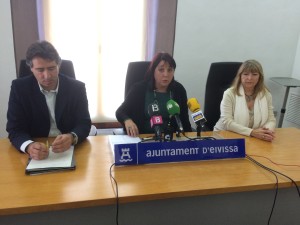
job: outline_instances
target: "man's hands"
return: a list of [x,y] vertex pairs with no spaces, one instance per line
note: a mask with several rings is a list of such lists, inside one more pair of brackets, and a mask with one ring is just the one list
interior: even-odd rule
[[[42,160],[47,158],[49,154],[49,146],[46,145],[46,144],[39,142],[33,142],[27,146],[26,151],[32,159],[38,160]],[[69,149],[72,144],[73,140],[73,135],[70,133],[66,134],[62,134],[57,136],[53,142],[51,146],[52,146],[52,150],[54,153],[58,153],[63,152]]]
[[63,152],[69,149],[72,144],[73,140],[73,135],[70,133],[66,134],[64,134],[58,135],[55,139],[52,144],[52,151],[56,153]]
[[32,159],[39,160],[41,160],[47,158],[49,154],[49,150],[46,145],[46,144],[38,142],[34,142],[30,144],[27,147],[26,151]]

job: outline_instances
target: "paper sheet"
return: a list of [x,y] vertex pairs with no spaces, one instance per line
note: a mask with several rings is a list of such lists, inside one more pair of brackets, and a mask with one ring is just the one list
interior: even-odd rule
[[114,145],[117,144],[123,144],[134,143],[138,143],[142,140],[138,137],[133,137],[126,135],[109,135],[109,143],[112,150],[114,150]]
[[49,157],[43,160],[37,160],[31,159],[31,160],[27,166],[26,170],[39,169],[45,168],[49,168],[62,167],[60,168],[66,167],[70,167],[72,164],[72,160],[73,156],[74,146],[71,146],[67,151],[60,153],[55,153],[53,152],[51,147],[50,146],[49,153]]

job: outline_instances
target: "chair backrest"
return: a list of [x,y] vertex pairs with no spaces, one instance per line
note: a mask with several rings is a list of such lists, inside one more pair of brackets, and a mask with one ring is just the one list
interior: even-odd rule
[[243,62],[216,62],[211,64],[207,79],[205,94],[205,98],[204,113],[207,120],[206,125],[207,129],[212,131],[216,123],[220,117],[220,104],[222,100],[223,94],[226,89],[229,88],[236,75],[238,70],[242,63]]
[[150,61],[138,61],[136,62],[130,62],[128,65],[125,83],[125,91],[124,96],[125,98],[128,93],[133,84],[139,81],[143,80],[146,73],[150,64]]
[[[60,67],[60,73],[67,75],[75,79],[76,79],[74,68],[72,61],[68,60],[62,60]],[[26,63],[26,60],[24,59],[20,61],[19,72],[17,76],[17,78],[24,77],[24,76],[33,75],[29,67]]]

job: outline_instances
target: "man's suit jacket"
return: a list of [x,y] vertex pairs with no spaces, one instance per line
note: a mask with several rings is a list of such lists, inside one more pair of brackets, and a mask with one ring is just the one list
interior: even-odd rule
[[[37,80],[34,76],[27,76],[12,81],[12,82],[8,106],[7,119],[8,119],[6,128],[9,135],[8,136],[13,145],[20,150],[21,145],[26,141],[36,137],[47,137],[50,129],[50,116],[45,97],[43,93],[41,93]],[[79,81],[59,73],[59,86],[56,98],[55,111],[55,117],[58,129],[63,133],[75,132],[78,137],[78,142],[83,141],[88,136],[91,126],[91,121],[88,109],[88,102],[86,94],[85,84]]]

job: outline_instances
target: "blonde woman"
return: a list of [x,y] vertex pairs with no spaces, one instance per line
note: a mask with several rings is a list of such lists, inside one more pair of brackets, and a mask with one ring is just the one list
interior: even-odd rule
[[276,120],[273,112],[272,97],[264,83],[264,76],[261,64],[255,60],[246,60],[240,67],[231,87],[224,92],[222,101],[220,106],[221,114],[219,121],[215,124],[214,131],[223,130],[229,130],[246,136],[250,136],[267,141],[272,141],[275,137],[274,131],[276,124]]

